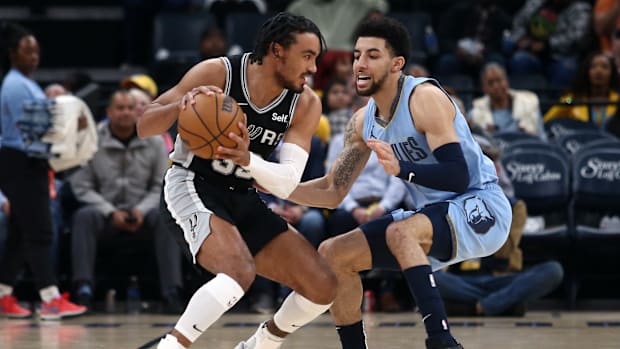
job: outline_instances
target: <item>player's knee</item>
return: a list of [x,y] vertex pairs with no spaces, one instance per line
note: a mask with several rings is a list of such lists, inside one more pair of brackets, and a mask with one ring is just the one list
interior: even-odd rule
[[335,269],[339,269],[344,266],[346,263],[344,258],[344,254],[342,250],[339,251],[337,244],[337,239],[332,238],[322,242],[318,249],[319,254],[325,259],[330,266]]
[[312,282],[307,282],[305,287],[301,287],[301,294],[312,302],[319,304],[328,304],[333,302],[336,296],[337,288],[337,279],[334,273],[328,268],[326,267],[321,270],[317,271],[312,278]]
[[245,292],[247,292],[252,284],[256,276],[256,271],[254,263],[245,261],[247,262],[241,262],[233,263],[228,270],[222,272],[229,276],[233,279],[242,287]]
[[412,244],[417,244],[423,249],[426,254],[428,254],[432,245],[432,232],[427,232],[422,229],[419,229],[415,226],[406,226],[404,222],[394,222],[387,227],[386,232],[386,242],[391,252],[395,253],[401,249],[406,248]]

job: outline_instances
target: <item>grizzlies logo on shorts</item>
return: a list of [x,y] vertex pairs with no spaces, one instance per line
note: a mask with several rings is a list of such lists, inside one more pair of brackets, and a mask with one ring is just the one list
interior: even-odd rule
[[494,226],[496,219],[490,212],[485,202],[477,196],[473,196],[466,198],[463,202],[463,207],[466,213],[467,221],[468,225],[478,234],[486,234],[490,228]]

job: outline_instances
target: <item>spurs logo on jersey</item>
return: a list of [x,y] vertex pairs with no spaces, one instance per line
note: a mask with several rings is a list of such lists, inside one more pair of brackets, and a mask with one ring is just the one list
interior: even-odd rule
[[[226,83],[224,87],[224,93],[234,98],[247,117],[247,127],[250,140],[249,150],[265,158],[269,156],[283,137],[293,119],[299,95],[286,89],[265,107],[258,107],[250,100],[246,73],[249,62],[249,54],[221,59],[226,67]],[[253,180],[247,171],[227,160],[211,160],[194,157],[194,154],[186,149],[179,137],[177,137],[174,150],[170,157],[172,161],[185,167],[204,177],[205,179],[235,187],[246,187],[251,186]]]

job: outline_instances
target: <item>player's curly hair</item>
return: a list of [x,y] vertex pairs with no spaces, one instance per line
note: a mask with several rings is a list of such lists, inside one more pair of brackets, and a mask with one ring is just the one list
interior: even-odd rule
[[354,33],[354,42],[360,37],[375,37],[384,39],[387,43],[387,47],[391,50],[394,57],[401,56],[405,58],[405,65],[412,52],[411,39],[406,28],[401,22],[389,17],[383,17],[368,19],[359,24]]
[[29,30],[16,23],[2,21],[0,24],[0,72],[6,73],[11,67],[10,56],[10,52],[16,51],[22,38],[33,34]]
[[252,63],[256,62],[261,65],[263,58],[267,55],[269,50],[273,48],[273,44],[277,43],[286,48],[296,42],[295,34],[302,33],[313,33],[319,38],[321,46],[321,54],[326,47],[324,38],[316,24],[306,17],[294,15],[286,12],[281,12],[267,20],[262,26],[257,35],[254,49],[250,57]]

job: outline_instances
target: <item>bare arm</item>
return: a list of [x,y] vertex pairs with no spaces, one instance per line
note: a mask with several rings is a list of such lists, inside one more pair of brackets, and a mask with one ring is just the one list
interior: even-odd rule
[[425,135],[429,146],[432,151],[445,144],[453,142],[459,142],[454,125],[454,120],[456,113],[455,109],[451,101],[441,89],[430,83],[426,83],[417,87],[409,103],[409,107],[412,112],[412,116],[417,129]]
[[320,178],[305,182],[300,184],[290,196],[289,200],[303,205],[315,207],[335,208],[343,199],[363,169],[370,155],[370,148],[367,147],[362,138],[364,107],[353,115],[345,131],[345,143],[344,148],[326,175]]
[[194,103],[193,96],[198,93],[206,93],[210,90],[216,92],[220,92],[225,83],[226,73],[224,64],[220,58],[215,58],[198,63],[188,71],[179,83],[161,95],[149,105],[142,116],[138,119],[137,130],[139,137],[144,138],[164,133],[173,125],[177,118],[180,111],[185,108],[187,103]]

